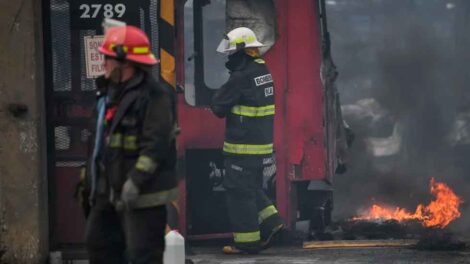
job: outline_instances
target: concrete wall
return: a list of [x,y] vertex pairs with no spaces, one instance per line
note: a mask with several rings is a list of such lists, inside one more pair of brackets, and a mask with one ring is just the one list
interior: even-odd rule
[[[44,117],[45,119],[42,63],[41,0],[0,0],[0,223],[0,239],[1,245],[6,251],[2,259],[7,263],[44,263],[48,250],[47,193],[47,180],[45,170],[45,140]],[[15,118],[8,108],[10,103],[19,103],[28,106],[28,111],[25,115]]]

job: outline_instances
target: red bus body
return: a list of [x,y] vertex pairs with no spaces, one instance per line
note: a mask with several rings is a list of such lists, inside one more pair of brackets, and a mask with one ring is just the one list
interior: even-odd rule
[[[293,187],[294,181],[321,180],[327,180],[329,176],[327,159],[325,117],[324,90],[320,77],[320,67],[322,62],[321,49],[321,38],[318,15],[318,1],[302,0],[291,1],[285,0],[278,0],[276,3],[279,37],[275,44],[265,55],[265,59],[274,79],[276,112],[275,119],[275,140],[274,144],[277,162],[276,205],[282,217],[290,227],[295,220],[296,210],[296,197]],[[185,101],[184,95],[180,94],[178,100],[179,121],[182,131],[178,139],[178,151],[180,159],[184,159],[184,152],[189,149],[222,149],[224,134],[224,121],[215,117],[209,109],[190,106]],[[181,192],[179,225],[182,232],[186,234],[186,185],[184,181],[180,184]],[[184,83],[184,65],[183,56],[179,55],[177,61],[177,83]],[[181,37],[179,35],[178,50],[183,53]],[[205,237],[218,237],[209,234]],[[180,28],[183,23],[177,22]]]

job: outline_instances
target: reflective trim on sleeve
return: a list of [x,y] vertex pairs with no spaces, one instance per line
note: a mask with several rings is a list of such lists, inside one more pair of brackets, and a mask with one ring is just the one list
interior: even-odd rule
[[260,231],[254,231],[256,232],[238,233],[233,233],[234,237],[234,242],[237,243],[247,243],[260,241]]
[[261,224],[263,222],[271,216],[277,214],[278,212],[274,205],[270,205],[265,208],[258,213],[258,222]]
[[176,188],[150,193],[141,194],[138,198],[136,202],[136,207],[139,208],[145,208],[163,205],[170,203],[177,200],[179,195],[179,191],[177,187]]
[[122,134],[118,133],[115,133],[110,136],[109,137],[109,143],[108,143],[111,148],[121,148],[122,146]]
[[148,173],[154,173],[157,168],[158,164],[149,157],[144,155],[139,156],[139,157],[135,166],[138,170]]
[[264,60],[260,58],[256,59],[254,61],[259,64],[265,64],[265,60]]
[[240,105],[236,105],[232,107],[231,112],[234,114],[243,116],[254,117],[262,117],[272,115],[276,114],[275,113],[275,105],[270,105],[259,107],[248,106]]
[[224,142],[223,151],[229,153],[235,154],[239,154],[258,155],[269,154],[273,153],[273,144],[254,145],[252,144],[234,144],[226,142]]
[[137,140],[137,136],[133,135],[129,135],[131,136],[125,136],[124,139],[124,146],[123,144],[124,149],[129,150],[137,150],[138,148]]

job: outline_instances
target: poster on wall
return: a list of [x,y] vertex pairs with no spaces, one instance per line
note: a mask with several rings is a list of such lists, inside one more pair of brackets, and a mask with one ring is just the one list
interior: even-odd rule
[[87,78],[95,78],[99,76],[104,74],[104,65],[103,67],[104,56],[100,53],[99,53],[98,49],[102,44],[104,40],[104,36],[85,36],[84,39],[85,54],[86,70],[86,74]]

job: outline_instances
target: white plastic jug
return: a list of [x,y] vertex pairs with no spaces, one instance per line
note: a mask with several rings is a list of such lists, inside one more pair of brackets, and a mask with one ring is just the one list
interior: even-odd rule
[[166,245],[164,253],[164,259],[163,263],[166,264],[185,264],[185,251],[184,238],[178,231],[172,230],[165,237],[165,241]]

